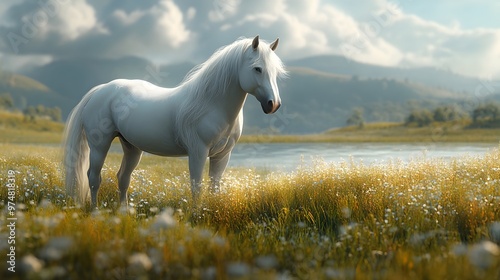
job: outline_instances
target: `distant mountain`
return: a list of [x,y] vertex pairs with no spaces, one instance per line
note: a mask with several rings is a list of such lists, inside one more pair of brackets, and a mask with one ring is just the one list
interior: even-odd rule
[[126,57],[120,59],[110,60],[78,58],[65,60],[57,60],[48,64],[35,68],[25,73],[26,75],[42,82],[52,89],[66,96],[75,100],[79,99],[88,91],[93,87],[99,84],[104,83],[117,78],[143,78],[147,75],[146,68],[150,63],[146,60],[135,57]]
[[[276,115],[264,115],[258,102],[250,95],[245,108],[245,122],[246,132],[254,132],[277,131],[285,133],[317,133],[333,127],[342,126],[355,107],[363,108],[365,121],[402,121],[414,109],[422,107],[433,108],[439,104],[462,102],[467,96],[467,87],[475,88],[478,80],[435,69],[404,69],[374,66],[348,61],[341,57],[331,56],[321,56],[287,62],[290,76],[279,82],[283,106]],[[71,109],[89,89],[96,85],[118,78],[130,78],[145,79],[162,86],[171,87],[177,85],[195,64],[185,63],[156,66],[145,59],[134,57],[125,57],[116,60],[84,59],[58,60],[32,70],[26,74],[71,100],[70,105],[62,106],[63,116],[67,115]]]
[[71,99],[57,93],[44,84],[31,78],[18,74],[0,71],[0,94],[8,94],[12,96],[16,107],[23,109],[27,106],[44,105],[50,107],[58,106],[59,107],[68,107],[71,102]]
[[465,99],[466,95],[445,90],[425,86],[421,84],[390,79],[368,79],[355,76],[337,75],[300,67],[289,67],[290,77],[281,82],[280,93],[283,104],[281,111],[268,119],[256,116],[255,112],[260,113],[257,103],[250,96],[245,109],[246,115],[251,115],[244,120],[249,127],[265,127],[265,122],[285,132],[292,133],[307,133],[320,132],[333,127],[343,126],[351,113],[353,108],[358,107],[363,108],[366,121],[403,121],[413,109],[424,107],[432,108],[439,104],[454,103],[460,102]]
[[[428,86],[448,89],[454,91],[474,93],[476,87],[482,83],[478,78],[464,76],[448,71],[429,67],[413,68],[386,67],[375,65],[360,63],[346,58],[342,56],[327,55],[316,56],[290,61],[286,64],[289,66],[294,66],[310,68],[329,73],[333,73],[352,76],[357,76],[365,78],[406,80],[423,84]],[[500,81],[496,81],[496,84],[500,84]],[[497,89],[498,93],[500,93],[500,89]]]
[[[179,83],[185,75],[195,64],[183,63],[173,65],[157,66],[145,59],[134,57],[125,57],[118,59],[95,59],[77,58],[65,60],[58,60],[42,66],[32,69],[24,74],[42,82],[55,91],[60,93],[72,100],[72,107],[94,86],[120,78],[131,79],[140,79],[147,80],[158,85],[172,87]],[[63,115],[66,115],[70,112],[70,108],[62,108]]]

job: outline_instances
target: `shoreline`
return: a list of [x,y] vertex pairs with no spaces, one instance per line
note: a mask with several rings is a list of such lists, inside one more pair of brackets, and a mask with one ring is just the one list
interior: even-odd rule
[[[500,143],[500,129],[471,128],[450,124],[439,124],[426,127],[409,127],[399,123],[367,123],[364,128],[350,127],[345,127],[333,129],[322,133],[308,134],[243,134],[237,143]],[[6,127],[0,127],[0,143],[23,144],[60,144],[63,138],[62,131],[45,131]]]

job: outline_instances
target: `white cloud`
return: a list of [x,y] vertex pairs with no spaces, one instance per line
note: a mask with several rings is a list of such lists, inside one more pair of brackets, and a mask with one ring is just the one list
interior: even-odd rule
[[169,0],[164,0],[160,2],[160,3],[158,8],[154,10],[154,15],[155,13],[158,19],[157,31],[161,38],[165,38],[168,42],[165,42],[175,48],[179,47],[180,45],[188,40],[190,33],[190,31],[185,28],[184,23],[184,17],[182,12],[176,5],[173,1]]
[[5,54],[0,53],[0,60],[3,65],[9,65],[9,70],[20,71],[32,69],[33,67],[37,67],[42,66],[53,61],[53,57],[49,55],[30,55],[16,56]]
[[193,20],[195,18],[196,14],[196,9],[193,7],[189,7],[187,11],[187,15],[186,16],[187,20]]
[[50,19],[50,14],[49,10],[43,8],[34,13],[33,19],[38,14],[45,12],[49,17],[47,20],[47,24],[45,28],[41,27],[41,29],[48,33],[53,32],[67,40],[74,40],[81,36],[92,29],[97,28],[98,19],[97,20],[94,8],[88,4],[85,0],[77,0],[65,3],[61,1],[53,1],[53,3],[61,3],[54,11],[54,18]]
[[189,40],[191,33],[184,24],[185,18],[183,13],[173,0],[161,0],[150,6],[132,9],[108,7],[108,12],[99,14],[94,7],[84,0],[67,1],[57,0],[40,1],[39,4],[27,0],[17,5],[12,5],[4,10],[12,15],[9,22],[0,23],[0,28],[7,34],[14,34],[0,42],[0,52],[11,53],[21,56],[33,55],[72,56],[87,56],[116,57],[128,55],[136,55],[151,58],[169,50],[180,48],[182,44]]
[[140,10],[138,11],[133,11],[129,13],[123,10],[116,10],[112,13],[112,17],[116,19],[118,21],[124,26],[130,26],[134,24],[146,14],[145,11]]
[[[241,1],[239,0],[214,0],[211,8],[208,12],[208,17],[210,21],[215,22],[220,22],[225,20],[235,15],[236,14],[241,3]],[[211,1],[206,1],[209,2]]]
[[42,51],[47,53],[51,52],[51,47],[55,44],[65,44],[78,39],[91,31],[100,31],[94,8],[84,0],[67,1],[59,0],[49,0],[36,2],[26,1],[22,1],[15,4],[10,3],[3,6],[0,10],[4,15],[3,19],[0,23],[0,28],[6,36],[2,36],[3,42],[0,42],[1,47],[0,51],[10,53],[23,54],[34,53]]
[[498,56],[498,45],[500,30],[486,29],[463,29],[456,25],[447,26],[434,22],[425,20],[417,16],[412,15],[403,14],[392,23],[386,26],[380,31],[379,36],[398,48],[403,55],[400,64],[407,66],[428,66],[449,69],[455,72],[471,76],[477,76],[486,77],[498,75],[500,67],[491,62]]
[[[150,58],[168,50],[179,48],[183,43],[187,42],[191,34],[184,24],[185,18],[183,13],[173,1],[169,0],[162,0],[152,6],[134,10],[128,12],[122,9],[115,9],[112,13],[110,18],[102,18],[102,24],[108,31],[105,36],[98,36],[90,39],[103,46],[102,52],[111,56],[138,55]],[[99,43],[100,39],[105,43]]]
[[[500,28],[466,28],[458,15],[446,24],[425,18],[423,14],[415,14],[421,3],[383,0],[360,0],[355,3],[343,0],[285,0],[269,1],[217,0],[193,2],[176,0],[102,2],[87,0],[46,0],[61,3],[56,13],[43,24],[44,18],[40,16],[36,33],[19,46],[19,55],[66,56],[79,55],[113,57],[128,55],[136,55],[165,62],[174,57],[178,60],[193,59],[200,61],[205,59],[217,48],[242,36],[250,37],[258,34],[270,41],[280,36],[279,54],[284,60],[320,54],[343,54],[352,59],[368,63],[397,66],[431,66],[450,69],[455,72],[482,77],[500,76],[500,64],[491,62],[500,60]],[[25,0],[14,3],[0,4],[0,15],[5,16],[0,21],[0,29],[4,34],[15,32],[23,36],[23,27],[39,13],[51,13],[35,2]],[[459,5],[452,1],[446,1],[439,4],[426,3],[431,10],[434,4],[441,9],[448,7],[460,7],[454,11],[463,11],[465,3]],[[0,53],[13,53],[11,41],[0,41]],[[489,5],[493,9],[500,7]],[[434,18],[440,13],[433,13]],[[463,16],[469,20],[471,16]]]

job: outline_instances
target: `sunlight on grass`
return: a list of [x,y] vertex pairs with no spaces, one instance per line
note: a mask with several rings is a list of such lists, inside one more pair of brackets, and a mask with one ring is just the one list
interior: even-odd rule
[[[496,150],[481,157],[464,157],[449,161],[421,159],[406,163],[396,161],[386,165],[363,165],[347,162],[330,164],[318,160],[313,166],[300,168],[291,173],[277,173],[235,168],[227,171],[221,191],[215,194],[205,192],[198,207],[192,205],[186,160],[146,157],[133,174],[128,209],[118,207],[118,193],[115,176],[121,158],[116,154],[111,155],[105,164],[98,211],[88,212],[67,199],[64,193],[59,150],[55,148],[29,146],[1,145],[3,152],[0,158],[0,183],[6,187],[9,169],[15,171],[16,195],[16,274],[9,272],[5,261],[0,265],[3,277],[70,278],[131,278],[217,279],[221,278],[272,279],[279,277],[321,279],[498,279],[500,271],[500,151]],[[0,221],[2,240],[0,251],[4,259],[10,248],[6,241],[8,236],[8,193],[5,187],[0,190],[0,196],[3,202]]]

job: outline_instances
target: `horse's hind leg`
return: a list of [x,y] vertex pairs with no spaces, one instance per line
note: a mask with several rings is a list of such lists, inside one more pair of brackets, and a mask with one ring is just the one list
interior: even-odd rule
[[123,206],[127,204],[127,191],[130,184],[131,174],[138,164],[140,160],[142,155],[142,151],[128,142],[120,136],[120,140],[123,150],[124,154],[120,168],[117,174],[118,180],[118,184],[120,192],[120,202]]
[[89,140],[90,154],[90,166],[88,172],[89,184],[91,192],[91,208],[93,209],[97,207],[97,196],[98,192],[101,182],[101,171],[108,151],[112,141],[112,138],[107,140],[101,139],[97,143],[93,143]]

